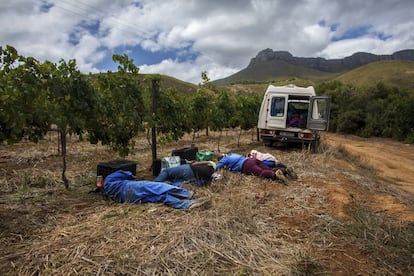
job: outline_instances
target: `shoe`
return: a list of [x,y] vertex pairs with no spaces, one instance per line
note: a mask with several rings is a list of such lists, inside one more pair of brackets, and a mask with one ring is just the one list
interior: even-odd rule
[[190,209],[196,208],[201,206],[209,202],[210,202],[210,197],[203,197],[195,199],[194,199],[191,204],[189,208]]
[[288,184],[288,180],[281,170],[280,169],[276,171],[275,174],[276,178],[283,182],[283,184],[287,185]]
[[193,191],[189,191],[189,195],[185,198],[190,199],[192,199],[194,196],[194,192]]
[[223,178],[221,174],[215,173],[213,173],[211,177],[212,182],[213,181],[217,181],[222,179]]
[[299,178],[298,177],[296,173],[294,172],[293,168],[289,167],[287,169],[286,167],[286,171],[288,175],[290,178],[295,180]]

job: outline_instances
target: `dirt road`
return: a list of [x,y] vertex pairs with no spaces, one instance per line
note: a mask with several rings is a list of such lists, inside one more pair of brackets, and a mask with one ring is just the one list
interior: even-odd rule
[[345,148],[351,154],[360,157],[362,162],[373,168],[377,171],[378,175],[387,179],[393,184],[402,189],[414,195],[414,145],[403,144],[386,139],[375,138],[366,139],[349,135],[348,136],[331,134],[323,136],[328,143]]

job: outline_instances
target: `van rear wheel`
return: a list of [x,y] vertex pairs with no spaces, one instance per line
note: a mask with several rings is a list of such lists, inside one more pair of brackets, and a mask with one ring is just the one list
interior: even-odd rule
[[273,141],[271,140],[264,140],[263,142],[265,147],[272,147],[273,145]]
[[310,143],[310,151],[313,153],[317,153],[319,148],[320,142],[320,140],[318,139],[315,140]]

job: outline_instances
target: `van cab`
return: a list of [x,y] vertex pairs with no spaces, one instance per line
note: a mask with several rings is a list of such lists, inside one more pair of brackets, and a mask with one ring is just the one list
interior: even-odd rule
[[315,149],[319,144],[320,136],[319,132],[328,130],[331,98],[327,96],[316,96],[313,86],[305,87],[299,87],[292,84],[284,86],[277,86],[269,85],[264,95],[259,114],[258,123],[258,134],[260,138],[266,146],[271,146],[275,143],[300,143],[303,145],[309,145]]

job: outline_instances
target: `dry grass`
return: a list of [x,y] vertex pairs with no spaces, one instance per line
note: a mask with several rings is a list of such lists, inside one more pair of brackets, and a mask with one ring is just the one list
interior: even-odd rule
[[[0,258],[0,268],[5,275],[229,275],[313,275],[336,274],[340,271],[346,274],[387,274],[396,259],[390,257],[390,262],[374,269],[375,259],[381,254],[374,246],[381,243],[381,251],[388,248],[383,238],[371,239],[369,246],[361,236],[363,229],[369,229],[370,225],[364,225],[356,232],[355,218],[339,219],[331,211],[331,201],[326,191],[327,187],[344,184],[332,178],[339,174],[348,175],[353,174],[368,185],[375,185],[357,172],[335,167],[332,163],[343,155],[336,149],[325,145],[319,154],[312,154],[307,151],[264,148],[261,144],[251,140],[251,134],[244,135],[241,148],[237,147],[236,132],[227,132],[223,134],[220,148],[222,152],[233,152],[246,153],[252,149],[271,152],[287,165],[294,166],[300,178],[286,186],[277,182],[225,171],[223,179],[207,187],[190,187],[200,196],[212,196],[212,201],[209,206],[189,211],[176,210],[159,204],[132,205],[128,204],[119,205],[88,192],[93,188],[97,163],[115,158],[114,153],[103,147],[90,145],[72,140],[69,149],[70,154],[68,175],[72,183],[70,190],[65,190],[60,180],[59,159],[50,143],[1,148],[1,159],[7,161],[8,166],[2,163],[1,172],[4,177],[0,183],[3,191],[0,200],[0,248],[3,254]],[[150,168],[151,150],[144,137],[136,140],[137,150],[129,159],[137,161],[138,177],[152,178]],[[195,141],[200,150],[209,149],[218,150],[216,137],[213,132],[210,137],[200,136]],[[191,136],[181,141],[158,147],[158,156],[167,156],[172,149],[189,146],[191,142]],[[341,252],[353,258],[337,258],[331,252]],[[404,262],[402,272],[413,271],[408,262]],[[348,209],[348,213],[357,214],[360,207]],[[405,241],[409,227],[407,230],[400,240]],[[406,248],[406,257],[413,247]],[[387,231],[391,234],[395,236],[395,231]],[[394,269],[391,274],[400,272]]]

